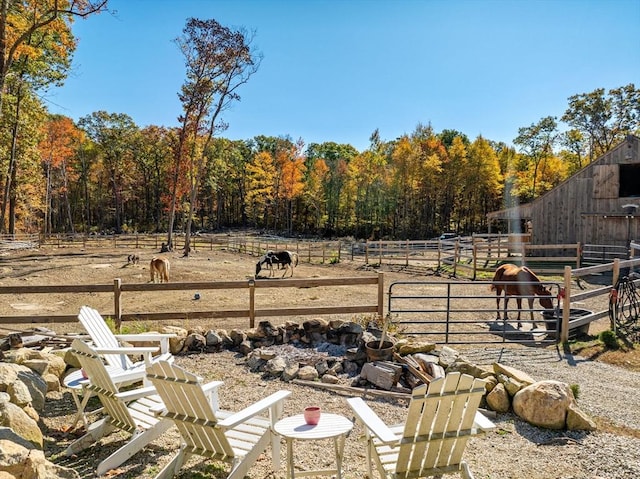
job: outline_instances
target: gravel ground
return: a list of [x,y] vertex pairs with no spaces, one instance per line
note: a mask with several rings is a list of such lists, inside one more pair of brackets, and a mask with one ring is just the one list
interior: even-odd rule
[[[493,420],[498,427],[494,432],[471,439],[465,452],[465,457],[477,479],[634,479],[640,477],[640,439],[597,431],[593,433],[543,430],[529,425],[510,414],[500,414]],[[483,365],[496,361],[519,368],[538,379],[556,379],[580,386],[578,404],[587,412],[601,421],[635,430],[637,436],[640,429],[640,374],[571,356],[562,356],[553,348],[476,349],[461,351],[470,359]],[[220,392],[221,406],[226,409],[238,410],[279,389],[289,389],[293,394],[285,401],[285,415],[299,414],[307,404],[321,405],[324,411],[341,414],[351,417],[343,395],[325,390],[265,379],[245,369],[244,359],[228,352],[178,356],[175,363],[202,376],[207,380],[223,380],[225,385]],[[72,418],[73,405],[69,391],[50,393],[42,419],[46,438],[45,452],[54,462],[74,468],[85,478],[94,477],[95,466],[126,438],[126,434],[116,433],[101,440],[99,445],[71,458],[62,457],[61,453],[76,435],[62,432]],[[174,427],[119,468],[109,473],[110,478],[152,478],[172,457],[179,445],[179,437]],[[295,464],[303,468],[330,468],[333,454],[331,441],[306,441],[294,443]],[[365,450],[360,426],[356,426],[346,440],[343,478],[352,479],[366,476]],[[406,401],[367,397],[368,404],[389,423],[402,421],[406,410]],[[192,458],[182,469],[179,477],[227,477],[223,469],[199,458]],[[284,477],[284,470],[274,472],[269,452],[262,455],[249,472],[252,479]],[[90,408],[99,407],[97,401],[91,400]],[[285,450],[283,446],[281,464],[285,465]]]

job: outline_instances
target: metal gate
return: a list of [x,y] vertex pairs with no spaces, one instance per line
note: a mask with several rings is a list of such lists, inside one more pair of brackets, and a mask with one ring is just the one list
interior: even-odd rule
[[[541,282],[544,286],[552,292],[553,310],[546,310],[540,306],[537,296],[510,296],[508,304],[508,313],[509,321],[497,320],[497,310],[496,295],[491,289],[492,282],[486,281],[463,282],[457,281],[398,281],[390,284],[388,292],[388,311],[392,327],[397,333],[414,336],[419,335],[426,340],[447,344],[469,344],[514,343],[545,346],[559,342],[559,329],[561,314],[559,307],[560,284],[553,282]],[[500,318],[504,316],[504,296],[500,296]],[[516,319],[519,312],[521,317],[519,328]],[[517,298],[521,300],[522,307],[517,308]],[[534,300],[533,307],[529,307],[529,298]]]

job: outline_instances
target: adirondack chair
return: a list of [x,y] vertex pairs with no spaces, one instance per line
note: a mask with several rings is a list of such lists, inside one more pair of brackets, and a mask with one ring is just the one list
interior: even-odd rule
[[[87,306],[82,306],[78,318],[88,333],[93,343],[97,348],[114,350],[112,353],[103,356],[109,372],[116,385],[132,384],[145,379],[145,369],[152,361],[161,360],[173,361],[173,357],[169,351],[169,338],[175,337],[175,334],[160,334],[154,333],[115,335],[109,328],[105,321],[98,311]],[[79,370],[71,373],[65,377],[64,383],[70,390],[78,411],[70,428],[71,430],[81,419],[86,427],[88,422],[84,412],[92,391],[81,388],[85,379],[83,371]],[[121,349],[121,341],[141,341],[159,343],[160,356],[152,357],[152,353],[158,352],[158,348],[142,348],[128,354],[139,354],[143,355],[143,360],[134,363],[126,353]],[[80,397],[81,391],[86,393],[81,402]]]
[[157,408],[156,412],[160,418],[170,418],[176,425],[182,438],[182,443],[178,454],[155,478],[166,479],[176,475],[184,462],[194,454],[232,464],[227,479],[241,479],[247,475],[249,469],[271,442],[274,467],[277,471],[280,466],[280,440],[273,432],[273,426],[282,415],[284,399],[292,393],[281,390],[259,401],[236,413],[220,410],[218,406],[217,390],[223,383],[219,381],[203,384],[198,376],[168,362],[158,361],[147,369],[147,376],[164,403],[164,407]]
[[85,382],[84,387],[96,394],[104,407],[105,416],[88,426],[86,434],[72,443],[64,453],[69,457],[91,446],[102,437],[117,429],[125,431],[131,434],[129,441],[108,457],[100,462],[96,471],[98,477],[110,470],[116,468],[171,427],[173,422],[156,416],[151,409],[162,405],[160,398],[154,392],[152,387],[137,389],[121,393],[104,365],[101,354],[109,354],[112,350],[96,350],[80,339],[75,339],[72,344],[72,351],[78,358],[83,368],[91,379]]
[[496,426],[478,411],[478,407],[485,390],[485,381],[457,372],[435,380],[428,385],[420,385],[413,390],[405,423],[388,427],[361,398],[348,398],[347,402],[353,410],[357,420],[364,425],[367,444],[368,478],[372,478],[372,464],[374,460],[381,478],[403,479],[433,476],[459,472],[464,479],[473,479],[473,476],[462,456],[469,437],[478,432],[487,432]]

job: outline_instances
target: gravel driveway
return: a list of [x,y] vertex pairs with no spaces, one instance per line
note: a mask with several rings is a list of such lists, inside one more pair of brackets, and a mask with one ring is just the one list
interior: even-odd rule
[[[494,432],[473,438],[468,444],[465,457],[477,479],[634,479],[640,477],[640,439],[627,434],[614,434],[597,431],[592,433],[543,430],[521,421],[512,414],[499,414],[494,420],[498,427]],[[469,349],[461,352],[477,363],[488,364],[498,360],[505,364],[520,368],[537,379],[556,379],[580,386],[579,405],[599,421],[631,429],[638,437],[640,429],[640,374],[571,356],[560,355],[555,348]],[[344,397],[339,393],[264,378],[248,371],[243,364],[244,360],[230,351],[220,353],[177,356],[176,363],[209,379],[223,380],[225,384],[221,391],[221,402],[224,409],[238,410],[279,389],[287,389],[293,392],[285,404],[285,415],[299,414],[307,404],[321,405],[324,411],[342,414],[351,418]],[[122,443],[126,435],[117,433],[101,441],[99,445],[72,459],[59,456],[74,436],[60,432],[72,416],[73,407],[69,392],[50,394],[43,420],[47,438],[46,453],[57,463],[72,467],[87,478],[92,477],[97,463]],[[172,429],[109,476],[120,478],[152,478],[177,450],[179,439],[176,430]],[[295,464],[305,468],[330,467],[333,454],[331,441],[295,442]],[[357,425],[348,437],[345,448],[344,477],[352,479],[366,476],[365,452],[361,428]],[[366,398],[374,410],[388,422],[400,422],[405,415],[406,401]],[[210,463],[193,457],[183,468],[179,477],[226,477],[225,473]],[[250,471],[250,478],[284,477],[284,471],[274,472],[269,454],[263,454]],[[283,446],[282,465],[285,460]]]

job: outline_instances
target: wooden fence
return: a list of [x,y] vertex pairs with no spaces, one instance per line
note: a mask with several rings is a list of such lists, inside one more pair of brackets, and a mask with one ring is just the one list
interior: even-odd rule
[[[164,283],[145,283],[123,284],[120,279],[115,279],[113,284],[85,285],[25,286],[0,286],[0,295],[16,295],[46,293],[113,293],[114,313],[111,315],[119,329],[122,321],[227,318],[248,318],[250,328],[254,327],[256,318],[280,316],[298,316],[375,313],[379,318],[384,316],[384,274],[379,272],[377,276],[365,277],[298,279],[282,279],[235,281]],[[124,296],[130,292],[158,292],[192,290],[196,291],[211,290],[247,290],[247,307],[243,309],[178,312],[158,311],[139,313],[123,313]],[[257,289],[270,288],[310,288],[335,286],[348,287],[357,285],[374,285],[377,289],[377,304],[351,305],[343,305],[311,307],[261,309],[256,303],[255,293]],[[77,322],[77,313],[70,315],[52,315],[0,316],[0,324],[51,323]]]
[[563,274],[566,264],[579,268],[581,259],[581,244],[537,245],[530,244],[519,235],[473,235],[475,236],[448,240],[402,241],[378,241],[365,243],[365,263],[376,262],[380,264],[401,264],[405,269],[430,268],[437,271],[449,271],[454,277],[460,276],[476,279],[480,272],[493,272],[498,265],[506,261],[518,264],[526,264],[536,268],[537,272],[549,274]]
[[[568,341],[569,329],[575,329],[587,325],[591,322],[609,316],[609,297],[619,278],[621,271],[627,269],[631,271],[640,267],[640,244],[632,242],[630,246],[631,256],[636,259],[622,260],[616,258],[613,262],[605,264],[573,269],[569,266],[565,266],[564,279],[561,336],[561,341]],[[579,284],[580,278],[595,274],[610,273],[612,283],[593,290],[574,292],[572,288],[573,278]],[[602,309],[572,320],[570,318],[572,303],[578,304],[588,299],[595,298],[600,296],[608,297],[602,302],[607,305],[607,309]]]

